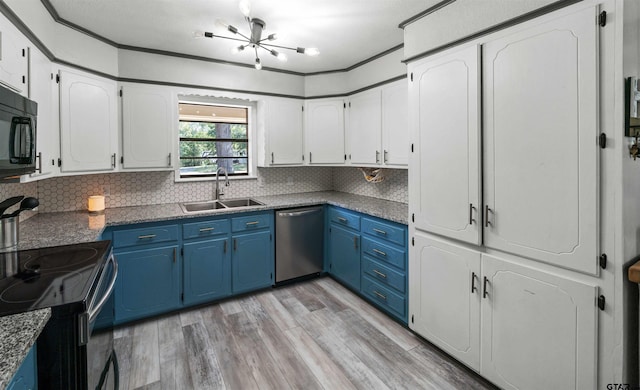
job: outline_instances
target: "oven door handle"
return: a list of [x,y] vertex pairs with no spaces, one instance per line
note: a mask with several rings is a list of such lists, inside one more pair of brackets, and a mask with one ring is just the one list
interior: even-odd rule
[[[113,274],[107,290],[103,296],[95,307],[89,310],[89,323],[92,323],[102,308],[106,303],[114,288],[118,272],[118,264],[113,254],[109,257],[108,262],[113,262]],[[106,271],[106,264],[105,269]]]

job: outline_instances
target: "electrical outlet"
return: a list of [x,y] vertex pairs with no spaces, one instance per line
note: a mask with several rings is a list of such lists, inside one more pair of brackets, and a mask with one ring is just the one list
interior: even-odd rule
[[103,195],[106,197],[110,195],[110,186],[108,185],[104,185],[102,188],[103,191]]

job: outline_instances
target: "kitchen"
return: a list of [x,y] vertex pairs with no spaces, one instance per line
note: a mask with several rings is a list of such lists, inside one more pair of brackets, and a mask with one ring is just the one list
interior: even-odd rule
[[[169,125],[168,137],[153,137],[155,160],[164,166],[146,167],[134,158],[149,149],[137,142],[125,115],[120,123],[118,91],[123,90],[123,103],[129,96],[165,97],[164,102],[176,108],[179,97],[198,103],[219,102],[222,99],[247,106],[257,125],[249,135],[249,159],[256,165],[249,169],[248,179],[231,179],[222,199],[253,198],[275,208],[328,202],[327,210],[340,205],[341,218],[409,226],[400,250],[408,251],[402,323],[499,387],[527,387],[534,381],[518,367],[505,363],[518,349],[534,348],[537,346],[521,343],[517,332],[501,331],[515,339],[514,348],[502,350],[507,360],[491,362],[490,315],[503,315],[487,304],[488,271],[495,268],[497,276],[525,272],[518,266],[533,270],[527,277],[566,287],[565,280],[587,287],[575,301],[593,303],[590,308],[575,308],[582,315],[577,338],[582,358],[567,357],[571,362],[560,365],[562,370],[576,370],[573,380],[560,373],[547,375],[547,365],[535,374],[569,387],[605,388],[608,383],[637,383],[637,286],[627,281],[626,268],[638,253],[635,232],[640,224],[635,200],[640,189],[636,179],[637,168],[628,148],[638,141],[627,131],[625,136],[624,83],[616,81],[638,74],[638,10],[633,1],[416,1],[406,15],[391,23],[401,40],[375,47],[365,62],[342,62],[339,66],[313,69],[315,58],[321,58],[330,48],[320,47],[320,57],[296,56],[292,53],[286,65],[262,54],[263,70],[253,70],[254,57],[246,52],[234,57],[234,63],[211,61],[196,54],[178,56],[165,51],[140,50],[141,44],[97,39],[95,33],[78,28],[82,7],[74,9],[71,1],[4,1],[1,6],[3,40],[10,33],[29,48],[29,89],[22,91],[38,102],[38,152],[42,152],[40,173],[22,179],[23,183],[0,184],[0,199],[22,194],[40,199],[37,212],[24,212],[20,226],[20,246],[49,246],[97,240],[106,223],[114,235],[119,224],[154,223],[142,210],[165,214],[164,221],[183,217],[180,222],[184,237],[177,239],[179,248],[188,244],[185,234],[189,220],[202,223],[203,213],[189,216],[177,207],[180,204],[214,199],[215,181],[186,181],[176,168],[179,154],[175,129]],[[422,123],[415,122],[420,107],[414,104],[429,93],[417,92],[413,76],[428,74],[431,64],[464,53],[454,61],[464,61],[469,70],[478,65],[477,48],[482,46],[482,62],[494,45],[496,55],[501,53],[498,45],[508,41],[510,35],[525,34],[558,18],[593,13],[594,27],[577,30],[596,43],[597,51],[588,52],[581,46],[580,55],[592,55],[592,84],[599,83],[582,102],[599,102],[599,106],[580,106],[579,116],[599,125],[582,131],[594,134],[580,138],[580,152],[567,147],[566,154],[530,137],[524,123],[511,145],[531,145],[531,149],[513,148],[531,162],[543,146],[552,160],[577,169],[570,156],[580,156],[579,199],[558,196],[550,212],[566,215],[560,207],[586,217],[579,220],[579,254],[558,267],[550,254],[553,250],[530,249],[545,225],[537,218],[549,212],[518,213],[516,221],[527,221],[533,228],[510,227],[511,237],[497,230],[509,222],[508,213],[490,214],[505,193],[486,193],[490,179],[497,191],[501,183],[523,199],[522,191],[541,192],[544,180],[524,168],[530,184],[522,183],[516,178],[505,184],[490,172],[502,172],[503,178],[512,173],[485,160],[482,168],[471,163],[492,152],[479,143],[465,144],[451,139],[437,144],[436,151],[422,140]],[[90,151],[64,122],[73,124],[61,109],[64,84],[78,77],[113,89],[113,121],[101,121],[95,136],[101,140],[99,149]],[[428,169],[430,166],[448,166],[455,177],[470,174],[469,183],[483,181],[485,192],[477,186],[463,189],[470,194],[464,199],[464,232],[457,235],[433,222],[441,216],[422,202],[426,199],[446,211],[456,201],[459,185]],[[439,267],[440,274],[419,272],[419,253],[455,253],[460,258],[472,251],[464,278],[456,278]],[[385,112],[400,98],[386,99],[394,86],[408,83],[408,118],[392,117],[392,123],[385,123]],[[476,87],[476,102],[439,108],[468,110],[468,118],[490,120],[472,109],[481,95],[490,92],[485,65],[474,77],[481,78],[484,90]],[[73,158],[84,148],[92,155],[104,154],[103,166],[74,165]],[[197,29],[213,28],[211,19],[201,26],[190,26],[185,31],[194,46],[215,50],[217,40],[195,39],[190,35]],[[383,119],[372,125],[378,129],[375,137],[366,137],[372,127],[367,115],[357,115],[358,103],[369,104]],[[105,214],[87,215],[87,200],[90,195],[105,195]],[[384,168],[385,181],[369,184],[356,167]],[[245,26],[237,4],[230,4],[222,17],[242,31]],[[412,153],[407,146],[408,161],[396,161],[390,151],[394,140],[417,147]],[[367,297],[358,272],[352,284],[329,270],[341,282],[374,303],[375,297]],[[314,108],[329,108],[340,114],[320,120],[308,120]],[[571,181],[551,181],[560,193],[577,193]],[[448,284],[470,288],[474,299],[459,298]],[[521,329],[533,328],[526,321],[538,321],[524,311],[522,323],[501,317],[505,324],[517,323]],[[395,122],[407,121],[410,134],[402,141],[402,133],[390,130]],[[544,96],[546,79],[532,84],[532,97]],[[460,166],[455,147],[468,150],[469,167]],[[556,119],[565,117],[555,112],[526,118],[548,125],[542,118]],[[459,312],[446,307],[470,304],[468,310],[475,313],[463,319]],[[546,333],[532,332],[534,342],[550,348]],[[531,239],[524,245],[510,245],[515,234],[527,235]],[[295,160],[280,165],[278,157],[287,151]],[[300,123],[276,135],[271,126],[286,128],[288,123]],[[605,132],[604,148],[590,142]],[[485,130],[491,123],[483,124],[484,142],[496,135]],[[362,233],[362,251],[366,251],[363,221],[356,234]],[[255,14],[268,22],[273,19],[266,10]],[[468,323],[466,335],[451,323]],[[546,317],[560,306],[534,312]],[[287,103],[292,100],[307,110],[294,110]],[[257,215],[270,207],[243,210]],[[71,221],[56,225],[62,215],[72,216]],[[443,318],[445,330],[429,318]],[[52,229],[65,232],[68,242],[61,239]],[[419,315],[423,307],[439,316]],[[86,30],[100,29],[100,22],[96,20]],[[442,121],[463,117],[455,111]],[[561,138],[558,144],[573,145],[570,138]],[[446,100],[441,93],[429,107]],[[178,119],[157,120],[160,127]],[[457,340],[471,340],[469,346],[458,346]],[[333,125],[312,128],[317,124],[332,120]],[[219,217],[233,224],[233,214]],[[423,279],[442,291],[429,290]],[[451,299],[429,300],[429,297],[451,296]],[[544,110],[544,101],[530,100]],[[293,201],[300,192],[310,197]],[[252,4],[254,13],[261,9],[257,1]],[[168,50],[152,39],[153,47]],[[539,239],[558,244],[547,235]],[[303,69],[288,73],[277,69]],[[373,207],[363,203],[373,197]],[[224,27],[213,32],[224,36]],[[544,171],[550,181],[555,173]],[[482,96],[483,103],[488,104],[489,96]],[[367,262],[362,256],[363,273]],[[235,233],[227,235],[230,244]],[[446,188],[439,193],[431,188]]]

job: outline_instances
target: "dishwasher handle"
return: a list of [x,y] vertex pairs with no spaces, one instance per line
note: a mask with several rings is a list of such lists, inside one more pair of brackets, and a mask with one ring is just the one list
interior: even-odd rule
[[300,211],[290,212],[278,212],[278,216],[281,217],[296,217],[305,216],[316,213],[322,212],[322,208],[318,208],[314,209]]

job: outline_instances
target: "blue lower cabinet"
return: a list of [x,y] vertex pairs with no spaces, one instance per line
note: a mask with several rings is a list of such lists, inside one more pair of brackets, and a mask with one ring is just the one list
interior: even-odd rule
[[37,356],[36,345],[34,344],[17,371],[11,381],[6,388],[8,390],[30,390],[37,389]]
[[183,289],[184,293],[183,304],[188,305],[201,303],[225,297],[231,295],[231,258],[228,237],[224,236],[223,238],[184,244],[183,261],[184,261],[183,280],[184,284]]
[[332,275],[350,287],[356,290],[360,290],[361,269],[360,260],[360,235],[351,230],[343,228],[332,223],[329,232],[329,243],[330,271]]
[[232,289],[233,293],[240,293],[270,286],[273,284],[273,279],[274,267],[272,234],[270,230],[264,230],[255,232],[242,234],[237,234],[232,237]]
[[397,293],[365,275],[362,278],[362,293],[368,298],[388,313],[406,323],[407,309],[406,297]]
[[131,320],[143,318],[148,316],[173,310],[181,306],[180,294],[181,288],[181,267],[179,263],[178,245],[164,247],[135,250],[127,252],[115,253],[119,266],[119,273],[116,284],[115,299],[115,323],[119,324]]

